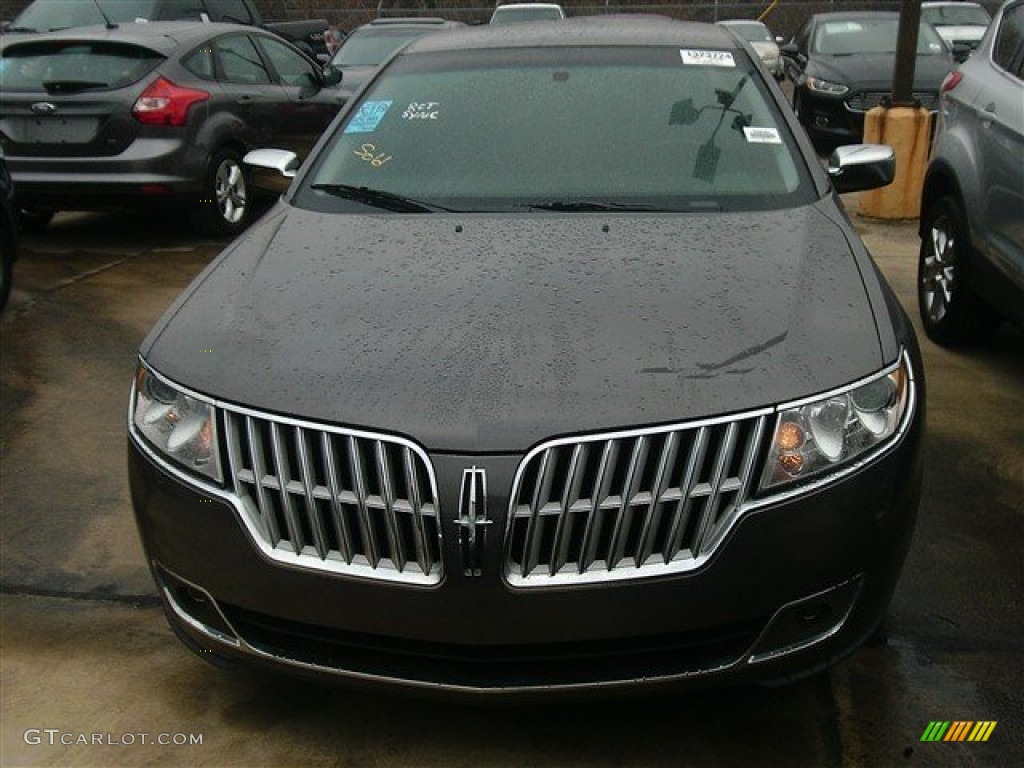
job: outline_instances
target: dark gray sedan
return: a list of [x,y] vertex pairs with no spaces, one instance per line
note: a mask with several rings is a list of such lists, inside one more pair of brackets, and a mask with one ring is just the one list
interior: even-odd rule
[[919,494],[924,381],[912,327],[841,209],[835,192],[886,184],[894,163],[889,147],[843,147],[824,171],[774,83],[744,44],[722,27],[611,17],[423,36],[402,50],[346,109],[299,172],[290,152],[259,151],[248,159],[296,176],[283,200],[191,286],[143,343],[129,411],[131,489],[142,539],[171,624],[186,644],[219,666],[251,662],[353,682],[472,694],[584,693],[707,681],[784,680],[821,670],[863,644],[885,615],[911,537]]
[[8,36],[0,47],[0,137],[28,224],[44,225],[56,210],[102,209],[173,204],[193,211],[201,227],[215,234],[234,234],[246,227],[252,218],[251,189],[241,159],[250,148],[271,143],[305,155],[338,111],[343,97],[337,88],[327,87],[317,65],[278,36],[247,26],[190,22],[133,23],[77,29],[43,35]]

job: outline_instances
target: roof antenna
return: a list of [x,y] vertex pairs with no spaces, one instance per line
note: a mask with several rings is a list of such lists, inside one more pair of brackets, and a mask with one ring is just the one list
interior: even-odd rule
[[99,0],[93,0],[94,4],[104,20],[108,30],[117,29],[118,25],[111,20],[103,9],[101,5]]

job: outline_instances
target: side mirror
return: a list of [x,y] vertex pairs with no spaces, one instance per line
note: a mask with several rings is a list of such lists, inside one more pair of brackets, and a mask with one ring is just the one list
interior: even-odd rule
[[293,178],[298,170],[300,163],[298,156],[291,151],[276,149],[257,149],[249,152],[243,157],[243,162],[256,168],[262,168],[276,171],[285,178]]
[[791,42],[780,45],[780,53],[784,56],[791,58],[795,58],[800,55],[799,47],[794,43]]
[[323,84],[326,86],[333,86],[339,84],[342,80],[342,70],[330,64],[329,64],[323,68]]
[[830,156],[827,171],[838,193],[844,193],[869,190],[889,185],[895,178],[895,154],[893,148],[887,145],[875,144],[858,144],[838,147]]
[[299,100],[310,98],[315,95],[322,89],[324,84],[322,76],[319,71],[314,69],[303,74],[299,92]]

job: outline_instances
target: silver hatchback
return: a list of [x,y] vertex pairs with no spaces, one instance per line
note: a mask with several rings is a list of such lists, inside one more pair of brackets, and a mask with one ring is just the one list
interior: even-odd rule
[[984,341],[1005,318],[1024,328],[1024,0],[1009,0],[1002,8],[975,53],[947,77],[943,85],[937,130],[924,185],[920,223],[921,245],[918,279],[919,305],[925,331],[932,340],[945,345],[964,345]]

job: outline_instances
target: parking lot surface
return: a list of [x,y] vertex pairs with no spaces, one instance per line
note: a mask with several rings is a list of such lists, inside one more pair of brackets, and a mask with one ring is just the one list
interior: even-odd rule
[[[921,338],[929,385],[924,494],[913,545],[884,631],[866,648],[823,675],[780,689],[719,689],[670,697],[551,705],[478,707],[385,696],[250,673],[221,673],[191,655],[171,634],[161,615],[132,519],[125,470],[127,397],[138,343],[179,292],[227,243],[190,237],[175,221],[110,214],[61,214],[44,234],[25,236],[10,303],[2,319],[0,395],[0,513],[2,517],[2,765],[191,765],[502,766],[1007,766],[1024,764],[1024,610],[1024,409],[1024,333],[1006,326],[983,350],[946,351]],[[876,222],[859,217],[849,201],[863,238],[918,327],[915,288],[918,241],[914,222]],[[996,722],[984,743],[920,741],[931,721]]]

